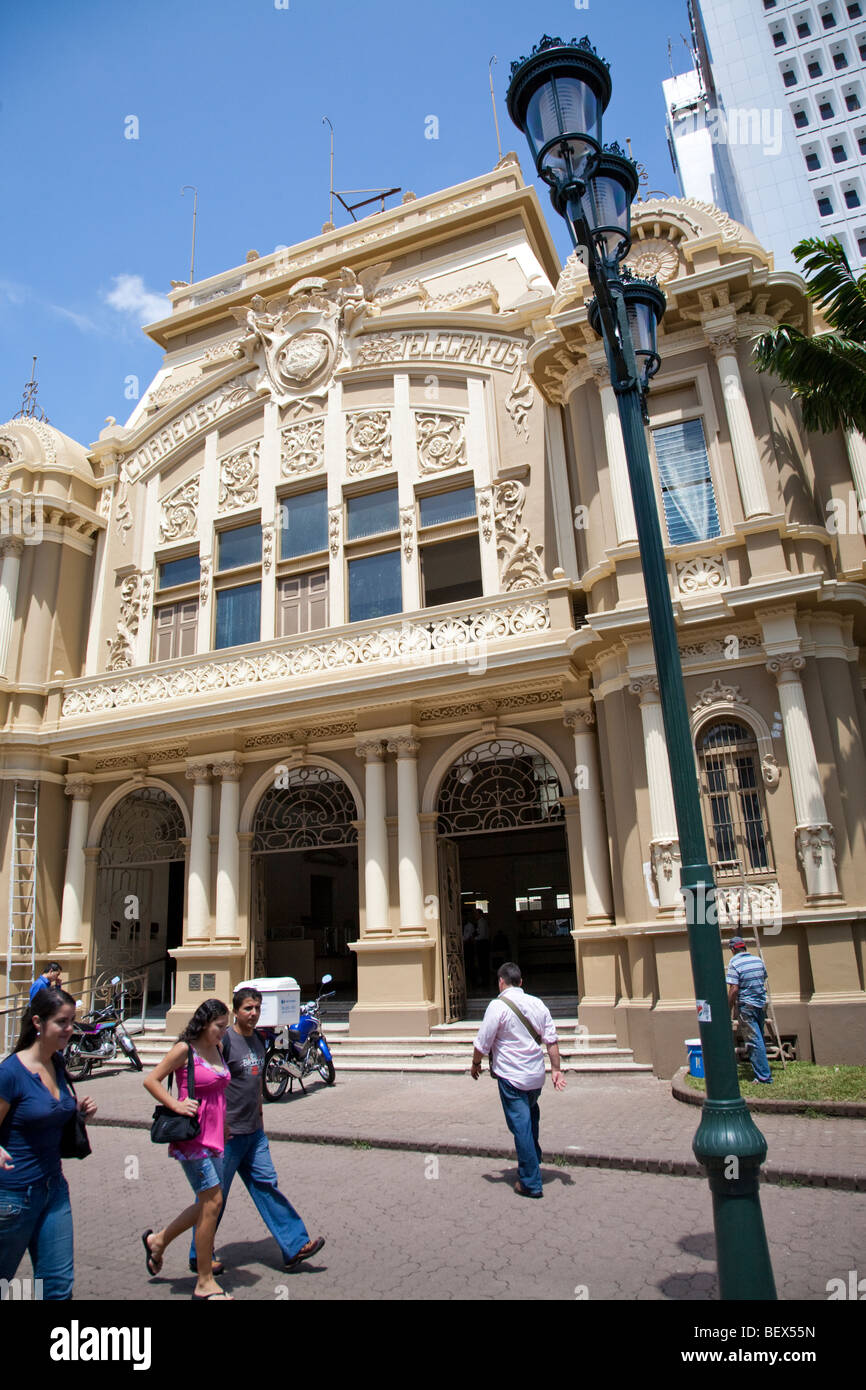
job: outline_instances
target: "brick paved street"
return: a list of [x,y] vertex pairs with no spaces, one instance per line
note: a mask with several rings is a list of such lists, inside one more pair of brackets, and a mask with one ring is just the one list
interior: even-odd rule
[[[494,1081],[485,1073],[477,1084],[466,1076],[339,1073],[332,1089],[317,1081],[308,1087],[308,1092],[265,1107],[266,1124],[270,1135],[316,1138],[362,1139],[378,1143],[398,1142],[428,1149],[438,1145],[505,1155],[512,1151]],[[576,1158],[591,1156],[620,1166],[671,1163],[693,1168],[692,1141],[700,1119],[700,1109],[673,1100],[669,1083],[650,1076],[572,1076],[565,1092],[556,1095],[548,1083],[541,1098],[541,1139],[546,1151]],[[762,1114],[755,1118],[770,1147],[766,1172],[845,1176],[866,1190],[866,1125],[862,1120]],[[126,1069],[97,1073],[78,1088],[96,1099],[103,1122],[148,1124],[153,1107],[139,1076]]]
[[[435,1166],[424,1154],[287,1142],[272,1146],[281,1182],[312,1231],[328,1237],[321,1256],[291,1275],[280,1272],[278,1253],[240,1183],[233,1189],[218,1245],[232,1271],[223,1282],[239,1299],[539,1299],[574,1300],[576,1286],[585,1285],[589,1299],[704,1300],[716,1298],[710,1201],[706,1184],[699,1179],[545,1166],[545,1200],[521,1201],[513,1192],[514,1166],[496,1159],[440,1156],[437,1177],[425,1177]],[[145,1273],[140,1233],[173,1217],[189,1200],[189,1189],[176,1163],[150,1143],[146,1131],[95,1128],[93,1157],[82,1163],[67,1162],[76,1230],[76,1299],[189,1297],[194,1283],[186,1268],[186,1246],[178,1241],[168,1252],[164,1276],[150,1282]],[[761,1199],[782,1299],[825,1300],[827,1280],[866,1266],[866,1194],[765,1186]]]

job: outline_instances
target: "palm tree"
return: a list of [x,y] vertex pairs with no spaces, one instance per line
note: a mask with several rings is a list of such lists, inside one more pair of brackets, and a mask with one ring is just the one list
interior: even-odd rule
[[758,371],[774,373],[800,402],[805,428],[812,431],[856,430],[866,436],[866,272],[856,278],[851,271],[844,250],[837,239],[806,238],[793,248],[795,258],[804,265],[807,293],[830,328],[812,337],[786,323],[756,338],[753,357]]

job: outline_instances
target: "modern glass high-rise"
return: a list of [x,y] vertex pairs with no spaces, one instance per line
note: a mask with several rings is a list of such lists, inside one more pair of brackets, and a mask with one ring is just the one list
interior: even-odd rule
[[790,248],[805,236],[838,237],[855,269],[863,267],[866,255],[866,0],[689,0],[695,68],[664,83],[669,144],[683,194],[713,202],[752,229],[760,241],[774,253],[777,269],[795,267]]

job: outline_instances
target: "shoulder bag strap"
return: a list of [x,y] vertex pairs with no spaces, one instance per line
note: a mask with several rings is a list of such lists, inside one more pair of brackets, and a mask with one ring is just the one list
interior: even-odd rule
[[541,1036],[517,1006],[510,1000],[501,995],[499,1001],[507,1006],[518,1018],[527,1030],[537,1045],[542,1046],[542,1041]]
[[191,1043],[188,1043],[187,1074],[188,1098],[195,1099],[194,1064],[194,1056]]

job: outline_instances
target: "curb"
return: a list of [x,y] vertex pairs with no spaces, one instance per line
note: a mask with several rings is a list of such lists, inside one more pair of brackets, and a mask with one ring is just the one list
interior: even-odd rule
[[[745,1100],[749,1111],[768,1113],[806,1115],[816,1112],[821,1115],[849,1118],[866,1118],[866,1102],[856,1101],[814,1101],[749,1097]],[[686,1085],[684,1079],[688,1069],[683,1065],[674,1075],[671,1083],[672,1095],[679,1102],[702,1107],[705,1096]]]
[[[303,1143],[430,1154],[515,1160],[513,1145],[479,1144],[434,1141],[426,1143],[412,1139],[392,1139],[359,1134],[345,1135],[327,1133],[311,1134],[268,1133],[268,1143]],[[543,1162],[578,1168],[590,1167],[608,1170],[697,1178],[707,1177],[703,1168],[695,1159],[661,1159],[631,1155],[615,1155],[604,1153],[546,1150]],[[762,1170],[762,1181],[771,1185],[795,1184],[806,1186],[866,1192],[866,1174],[841,1174],[773,1165]],[[103,1118],[88,1122],[92,1126],[150,1131],[150,1121]]]

